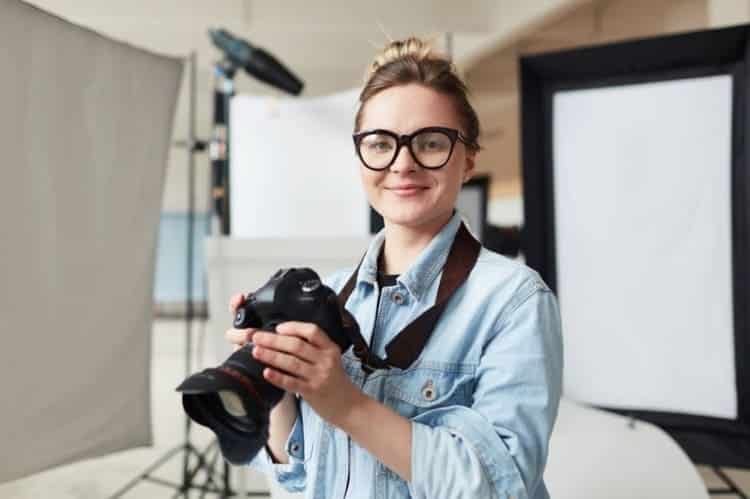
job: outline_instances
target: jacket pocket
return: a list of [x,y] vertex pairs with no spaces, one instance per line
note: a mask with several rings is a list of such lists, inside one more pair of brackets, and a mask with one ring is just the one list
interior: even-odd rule
[[453,405],[470,406],[472,401],[473,383],[473,367],[461,364],[446,364],[439,367],[416,367],[400,372],[388,374],[385,384],[385,397],[386,403],[404,417],[411,418],[432,409]]

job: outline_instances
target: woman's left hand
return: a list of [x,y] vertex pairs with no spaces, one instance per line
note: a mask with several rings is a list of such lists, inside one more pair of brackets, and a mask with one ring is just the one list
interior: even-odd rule
[[254,334],[252,340],[255,345],[253,356],[261,362],[269,366],[263,370],[263,377],[270,383],[283,390],[300,394],[320,416],[335,426],[339,426],[339,422],[345,421],[348,413],[365,396],[350,380],[342,366],[340,349],[317,324],[293,321],[278,324],[275,333],[259,331]]

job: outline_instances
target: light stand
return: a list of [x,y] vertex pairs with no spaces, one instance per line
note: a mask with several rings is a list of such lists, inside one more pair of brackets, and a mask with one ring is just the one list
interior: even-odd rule
[[[216,471],[216,466],[220,456],[220,451],[214,439],[203,451],[190,442],[191,419],[185,414],[184,441],[166,453],[137,476],[112,495],[111,499],[120,498],[142,481],[147,481],[175,489],[175,498],[182,496],[187,498],[190,490],[200,490],[203,498],[207,493],[218,494],[223,498],[238,495],[231,489],[229,467],[225,461],[223,473]],[[206,143],[197,139],[195,129],[196,96],[197,92],[196,77],[197,69],[195,51],[188,58],[191,67],[190,78],[189,134],[188,141],[176,144],[188,149],[188,221],[186,255],[186,287],[185,336],[186,340],[185,355],[185,376],[192,374],[192,345],[193,341],[192,324],[195,316],[193,304],[193,279],[194,273],[193,262],[195,175],[195,155],[206,149]],[[181,452],[183,456],[182,477],[181,483],[172,482],[152,475],[157,469]],[[250,497],[269,497],[268,492],[249,492],[243,495]],[[203,470],[206,475],[203,483],[198,483],[196,477]]]
[[209,151],[212,174],[212,187],[211,194],[214,201],[214,207],[211,227],[213,233],[218,233],[224,235],[230,235],[229,182],[229,119],[230,101],[235,92],[233,78],[237,69],[236,65],[226,58],[216,64],[214,70],[215,77],[214,100],[213,129]]
[[[213,131],[209,149],[212,172],[212,185],[213,213],[211,223],[211,233],[230,234],[229,189],[229,117],[230,101],[234,94],[233,78],[239,68],[258,79],[294,95],[301,93],[303,83],[270,54],[220,29],[209,32],[214,44],[224,52],[225,56],[215,67],[214,114]],[[169,451],[114,494],[110,499],[120,498],[141,481],[145,480],[176,489],[175,498],[182,496],[188,499],[190,490],[200,490],[202,498],[208,493],[220,494],[222,498],[239,496],[246,497],[270,497],[266,491],[235,492],[231,489],[229,464],[223,460],[223,474],[215,469],[221,453],[215,438],[202,452],[190,442],[191,419],[185,414],[184,442]],[[194,317],[193,298],[194,183],[195,165],[194,154],[206,150],[206,143],[198,140],[195,133],[197,55],[193,51],[189,57],[191,69],[190,79],[189,136],[187,142],[178,144],[188,149],[188,220],[186,276],[186,326],[185,377],[192,375],[192,322]],[[181,451],[183,455],[182,483],[175,483],[150,475],[157,469]],[[206,471],[205,481],[200,485],[195,479],[200,471]],[[195,463],[191,465],[191,456],[195,458]]]
[[287,93],[298,95],[302,90],[304,84],[279,61],[263,49],[236,37],[222,29],[208,30],[214,45],[224,53],[223,59],[215,65],[214,116],[213,130],[210,151],[212,170],[212,196],[214,200],[214,218],[212,228],[219,227],[221,235],[229,235],[231,231],[230,208],[229,175],[230,100],[234,95],[234,84],[233,79],[238,69],[242,69],[251,76]]

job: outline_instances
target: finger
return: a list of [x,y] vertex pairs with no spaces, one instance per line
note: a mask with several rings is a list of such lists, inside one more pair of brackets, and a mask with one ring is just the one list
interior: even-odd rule
[[244,302],[245,298],[244,294],[240,293],[233,295],[230,300],[230,313],[235,314],[238,307]]
[[308,379],[313,370],[313,365],[294,356],[256,345],[252,352],[253,357],[267,365],[283,371],[295,377],[303,379]]
[[304,387],[303,382],[299,379],[288,375],[271,368],[265,368],[263,371],[263,375],[266,380],[275,386],[290,393],[301,393]]
[[251,341],[254,335],[258,330],[254,328],[249,328],[247,329],[228,329],[225,333],[225,337],[229,342],[234,344],[243,345],[248,342]]
[[313,323],[294,321],[288,321],[278,325],[276,328],[278,334],[288,336],[296,336],[304,339],[310,343],[320,348],[328,347],[333,343],[325,332]]
[[320,349],[303,339],[295,336],[285,336],[278,334],[263,332],[258,332],[253,336],[255,344],[267,348],[289,354],[302,359],[310,363],[314,363],[320,358],[321,354]]

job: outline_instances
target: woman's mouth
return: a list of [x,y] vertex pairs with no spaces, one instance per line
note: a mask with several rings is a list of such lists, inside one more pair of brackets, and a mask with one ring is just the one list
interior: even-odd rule
[[409,184],[410,185],[397,186],[386,188],[388,190],[399,196],[407,197],[416,195],[427,189],[427,187],[417,185]]

